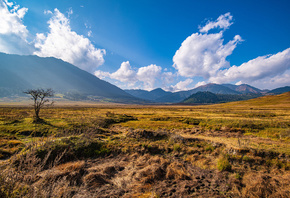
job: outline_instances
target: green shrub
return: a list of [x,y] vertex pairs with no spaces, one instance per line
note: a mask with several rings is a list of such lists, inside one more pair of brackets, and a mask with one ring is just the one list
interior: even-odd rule
[[179,144],[174,144],[173,149],[175,151],[179,151],[177,152],[181,151],[181,145]]
[[243,156],[242,160],[248,162],[250,162],[252,160],[249,156],[245,155],[246,156]]
[[181,122],[192,125],[199,125],[201,121],[201,119],[189,118],[185,118],[181,120]]
[[223,171],[230,171],[232,166],[231,165],[229,161],[229,159],[228,155],[224,155],[220,156],[217,162],[217,166],[218,170]]
[[133,120],[136,120],[136,118],[132,116],[124,114],[116,114],[109,112],[106,113],[107,118],[100,119],[97,121],[97,125],[100,127],[106,128],[110,126],[112,124],[125,122]]
[[154,117],[149,120],[154,121],[170,121],[175,120],[173,118],[169,117]]
[[214,147],[211,145],[209,145],[205,147],[205,151],[214,151]]
[[237,172],[234,176],[235,178],[240,180],[241,178],[242,180],[242,176],[238,173]]

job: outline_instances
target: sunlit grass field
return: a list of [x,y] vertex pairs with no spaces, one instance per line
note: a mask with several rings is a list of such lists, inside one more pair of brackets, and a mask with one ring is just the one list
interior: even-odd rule
[[[264,101],[258,103],[255,101],[239,102],[217,105],[191,106],[160,106],[128,105],[101,105],[85,107],[83,102],[80,106],[72,107],[62,107],[58,105],[54,107],[42,109],[41,116],[46,122],[42,124],[33,124],[33,109],[30,107],[0,107],[0,133],[2,137],[9,136],[14,136],[21,141],[26,141],[31,137],[58,135],[58,133],[78,127],[84,127],[88,128],[99,127],[100,120],[105,119],[108,113],[119,115],[123,114],[132,116],[136,119],[118,124],[124,127],[136,129],[165,130],[172,131],[176,133],[182,133],[187,130],[191,130],[198,129],[205,132],[216,131],[240,131],[244,134],[243,139],[251,140],[251,144],[260,147],[284,151],[290,153],[289,147],[290,137],[290,106],[288,102],[281,105],[264,103],[268,105],[262,105]],[[271,145],[264,144],[263,139],[271,141]],[[224,137],[225,140],[220,137],[220,141],[228,141],[229,137]],[[238,140],[232,139],[233,143]],[[260,142],[255,144],[255,140]],[[260,137],[260,139],[254,138],[255,137]],[[202,132],[199,136],[203,136]],[[208,138],[205,134],[204,138]]]
[[[37,124],[33,122],[33,108],[28,105],[5,105],[0,108],[0,158],[4,165],[1,170],[0,179],[3,183],[0,187],[4,189],[10,186],[11,190],[1,190],[8,196],[20,197],[24,195],[30,195],[30,185],[40,185],[39,189],[46,189],[42,195],[50,191],[43,186],[52,185],[43,183],[48,179],[55,177],[44,171],[49,169],[66,174],[71,170],[87,167],[85,172],[80,175],[83,189],[88,189],[88,182],[94,182],[88,178],[94,173],[95,160],[105,160],[100,165],[103,178],[93,178],[105,182],[99,188],[107,182],[111,184],[112,189],[106,187],[108,193],[118,189],[125,189],[129,192],[128,197],[159,197],[163,195],[169,196],[168,188],[163,187],[159,181],[172,182],[196,181],[196,179],[201,183],[205,183],[204,187],[195,187],[190,196],[197,196],[210,191],[214,196],[249,197],[258,195],[262,197],[265,190],[269,196],[275,193],[287,196],[289,187],[290,151],[290,99],[289,92],[278,96],[269,96],[247,101],[213,105],[192,106],[172,105],[137,105],[78,103],[58,103],[54,106],[49,108],[43,108],[40,113],[43,122]],[[217,182],[223,187],[207,186],[206,182],[217,175],[224,178],[224,182]],[[74,192],[77,187],[68,178],[62,181],[68,186],[66,193]],[[106,160],[110,160],[114,167],[114,177],[106,172]],[[5,179],[7,174],[16,170],[21,172],[12,182]],[[271,187],[263,185],[266,181],[270,182],[272,177],[276,179],[277,183]],[[193,175],[196,170],[205,171],[204,179]],[[36,180],[45,178],[35,183],[27,182],[24,178],[28,175]],[[120,158],[124,159],[125,169],[118,169],[121,163]],[[65,195],[59,192],[54,196],[71,197],[71,194]],[[61,183],[53,191],[59,189],[63,193]],[[133,171],[141,171],[135,177]],[[142,169],[136,168],[135,163],[139,164]],[[189,191],[183,189],[182,193]],[[255,190],[251,187],[256,185]]]

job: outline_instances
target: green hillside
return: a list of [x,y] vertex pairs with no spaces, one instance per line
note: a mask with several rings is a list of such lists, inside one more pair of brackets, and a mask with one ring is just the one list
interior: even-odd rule
[[194,94],[193,94],[189,97],[183,101],[183,103],[188,104],[207,104],[224,103],[228,102],[237,101],[246,100],[258,97],[261,95],[259,94],[239,94],[241,95],[233,94],[215,94],[211,92],[198,92]]
[[282,87],[274,89],[268,92],[270,94],[281,94],[287,92],[289,92],[290,90],[290,86],[284,86],[286,87]]

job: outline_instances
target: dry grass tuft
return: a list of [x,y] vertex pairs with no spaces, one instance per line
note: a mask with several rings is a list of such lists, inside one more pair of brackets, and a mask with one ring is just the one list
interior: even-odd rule
[[190,176],[188,172],[186,167],[182,164],[178,162],[174,162],[172,163],[167,167],[166,172],[166,178],[169,179],[179,180],[179,179],[183,180],[191,178],[190,177]]
[[102,186],[106,184],[107,184],[111,183],[107,180],[105,175],[98,173],[92,172],[88,174],[83,178],[85,186],[89,189],[94,189]]
[[83,161],[73,161],[75,162],[70,162],[63,164],[60,165],[56,167],[56,169],[67,172],[79,171],[80,169],[84,168],[84,167],[86,163]]
[[289,173],[281,176],[271,176],[266,174],[256,173],[247,173],[243,178],[243,183],[245,184],[245,188],[242,191],[244,197],[262,197],[281,198],[288,198],[290,195],[290,175]]

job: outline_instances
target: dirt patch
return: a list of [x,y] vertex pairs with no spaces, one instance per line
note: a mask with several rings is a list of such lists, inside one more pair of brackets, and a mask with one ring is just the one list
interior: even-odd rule
[[190,129],[186,129],[182,131],[181,132],[181,133],[188,134],[198,135],[202,135],[214,137],[221,137],[234,138],[238,138],[243,136],[244,132],[244,130],[233,129],[225,127],[223,127],[219,130],[215,130],[209,129],[206,130],[199,127],[194,127]]
[[133,130],[127,131],[129,132],[125,135],[128,137],[135,138],[143,138],[157,140],[168,138],[168,133],[164,132],[159,132],[151,131],[140,129],[135,129],[137,130]]

